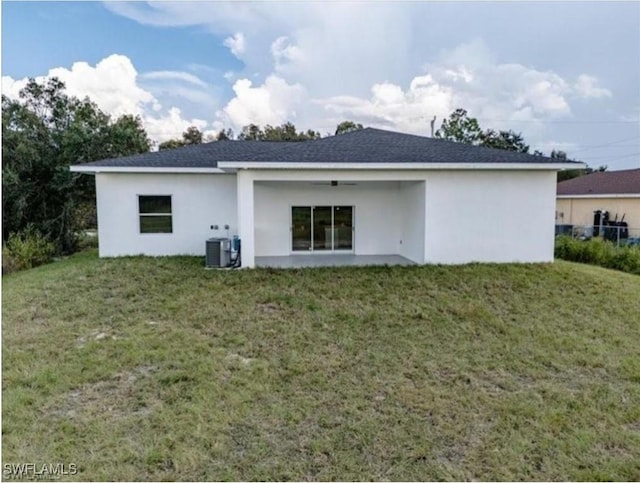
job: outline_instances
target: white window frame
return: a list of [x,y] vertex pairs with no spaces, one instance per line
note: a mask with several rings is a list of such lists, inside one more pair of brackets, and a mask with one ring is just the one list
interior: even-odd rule
[[[169,194],[137,194],[137,206],[138,230],[140,235],[172,235],[174,232],[173,207],[173,195]],[[168,197],[170,200],[170,213],[140,213],[140,197]],[[171,219],[171,232],[142,232],[141,216],[153,217],[154,216],[169,216]]]

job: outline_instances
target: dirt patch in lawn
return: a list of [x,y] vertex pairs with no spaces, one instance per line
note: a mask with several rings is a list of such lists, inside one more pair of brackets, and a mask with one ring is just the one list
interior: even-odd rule
[[275,313],[281,310],[281,308],[279,304],[272,302],[269,302],[265,303],[260,303],[256,304],[256,310],[258,313],[265,314],[270,314]]
[[119,419],[129,416],[143,416],[149,414],[156,403],[150,405],[143,396],[144,392],[140,390],[147,378],[158,369],[154,366],[140,366],[130,371],[125,371],[114,374],[111,378],[84,385],[70,391],[44,409],[52,417],[80,420],[96,417]]

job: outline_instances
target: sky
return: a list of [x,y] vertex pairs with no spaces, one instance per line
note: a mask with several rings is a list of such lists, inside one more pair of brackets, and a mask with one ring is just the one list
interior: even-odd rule
[[606,164],[610,170],[640,168],[640,2],[336,2],[259,2],[2,2],[2,94],[15,98],[29,77],[57,76],[65,82],[69,95],[88,96],[110,115],[139,114],[151,139],[157,143],[177,137],[192,124],[210,136],[227,127],[238,133],[248,123],[277,125],[291,120],[300,130],[314,129],[324,135],[334,132],[337,124],[348,119],[367,126],[430,136],[430,121],[436,116],[436,129],[453,110],[464,107],[486,129],[510,129],[521,134],[530,146],[547,154],[556,149],[595,168]]

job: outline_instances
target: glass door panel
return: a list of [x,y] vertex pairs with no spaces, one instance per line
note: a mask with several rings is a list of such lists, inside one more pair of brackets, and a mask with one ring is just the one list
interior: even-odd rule
[[332,206],[317,206],[313,208],[313,250],[316,251],[332,250],[332,240],[333,236],[332,221]]
[[353,206],[334,206],[334,250],[353,250]]
[[311,224],[312,216],[311,207],[298,207],[294,206],[292,209],[292,251],[309,251],[312,249],[311,230]]

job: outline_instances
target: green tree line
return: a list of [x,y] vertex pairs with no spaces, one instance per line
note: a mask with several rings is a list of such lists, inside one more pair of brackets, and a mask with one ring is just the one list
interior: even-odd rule
[[[469,116],[465,109],[456,109],[448,118],[443,121],[441,127],[434,133],[437,138],[480,146],[502,149],[525,153],[529,153],[530,146],[525,143],[522,134],[509,130],[496,131],[492,129],[482,129],[477,119]],[[587,166],[587,168],[561,171],[558,172],[558,182],[591,173],[595,171],[605,171],[608,166],[601,166],[596,169]],[[563,161],[570,160],[564,151],[552,150],[549,157]],[[535,150],[532,155],[545,155],[541,151]]]
[[82,100],[66,95],[64,83],[53,77],[42,84],[31,79],[21,91],[17,101],[2,95],[2,169],[3,243],[14,233],[23,232],[28,228],[39,233],[54,243],[58,252],[67,253],[75,249],[77,241],[76,233],[83,223],[82,212],[95,205],[95,185],[92,177],[78,175],[69,171],[69,165],[149,151],[150,142],[139,117],[124,115],[114,119],[102,111],[88,97]]

